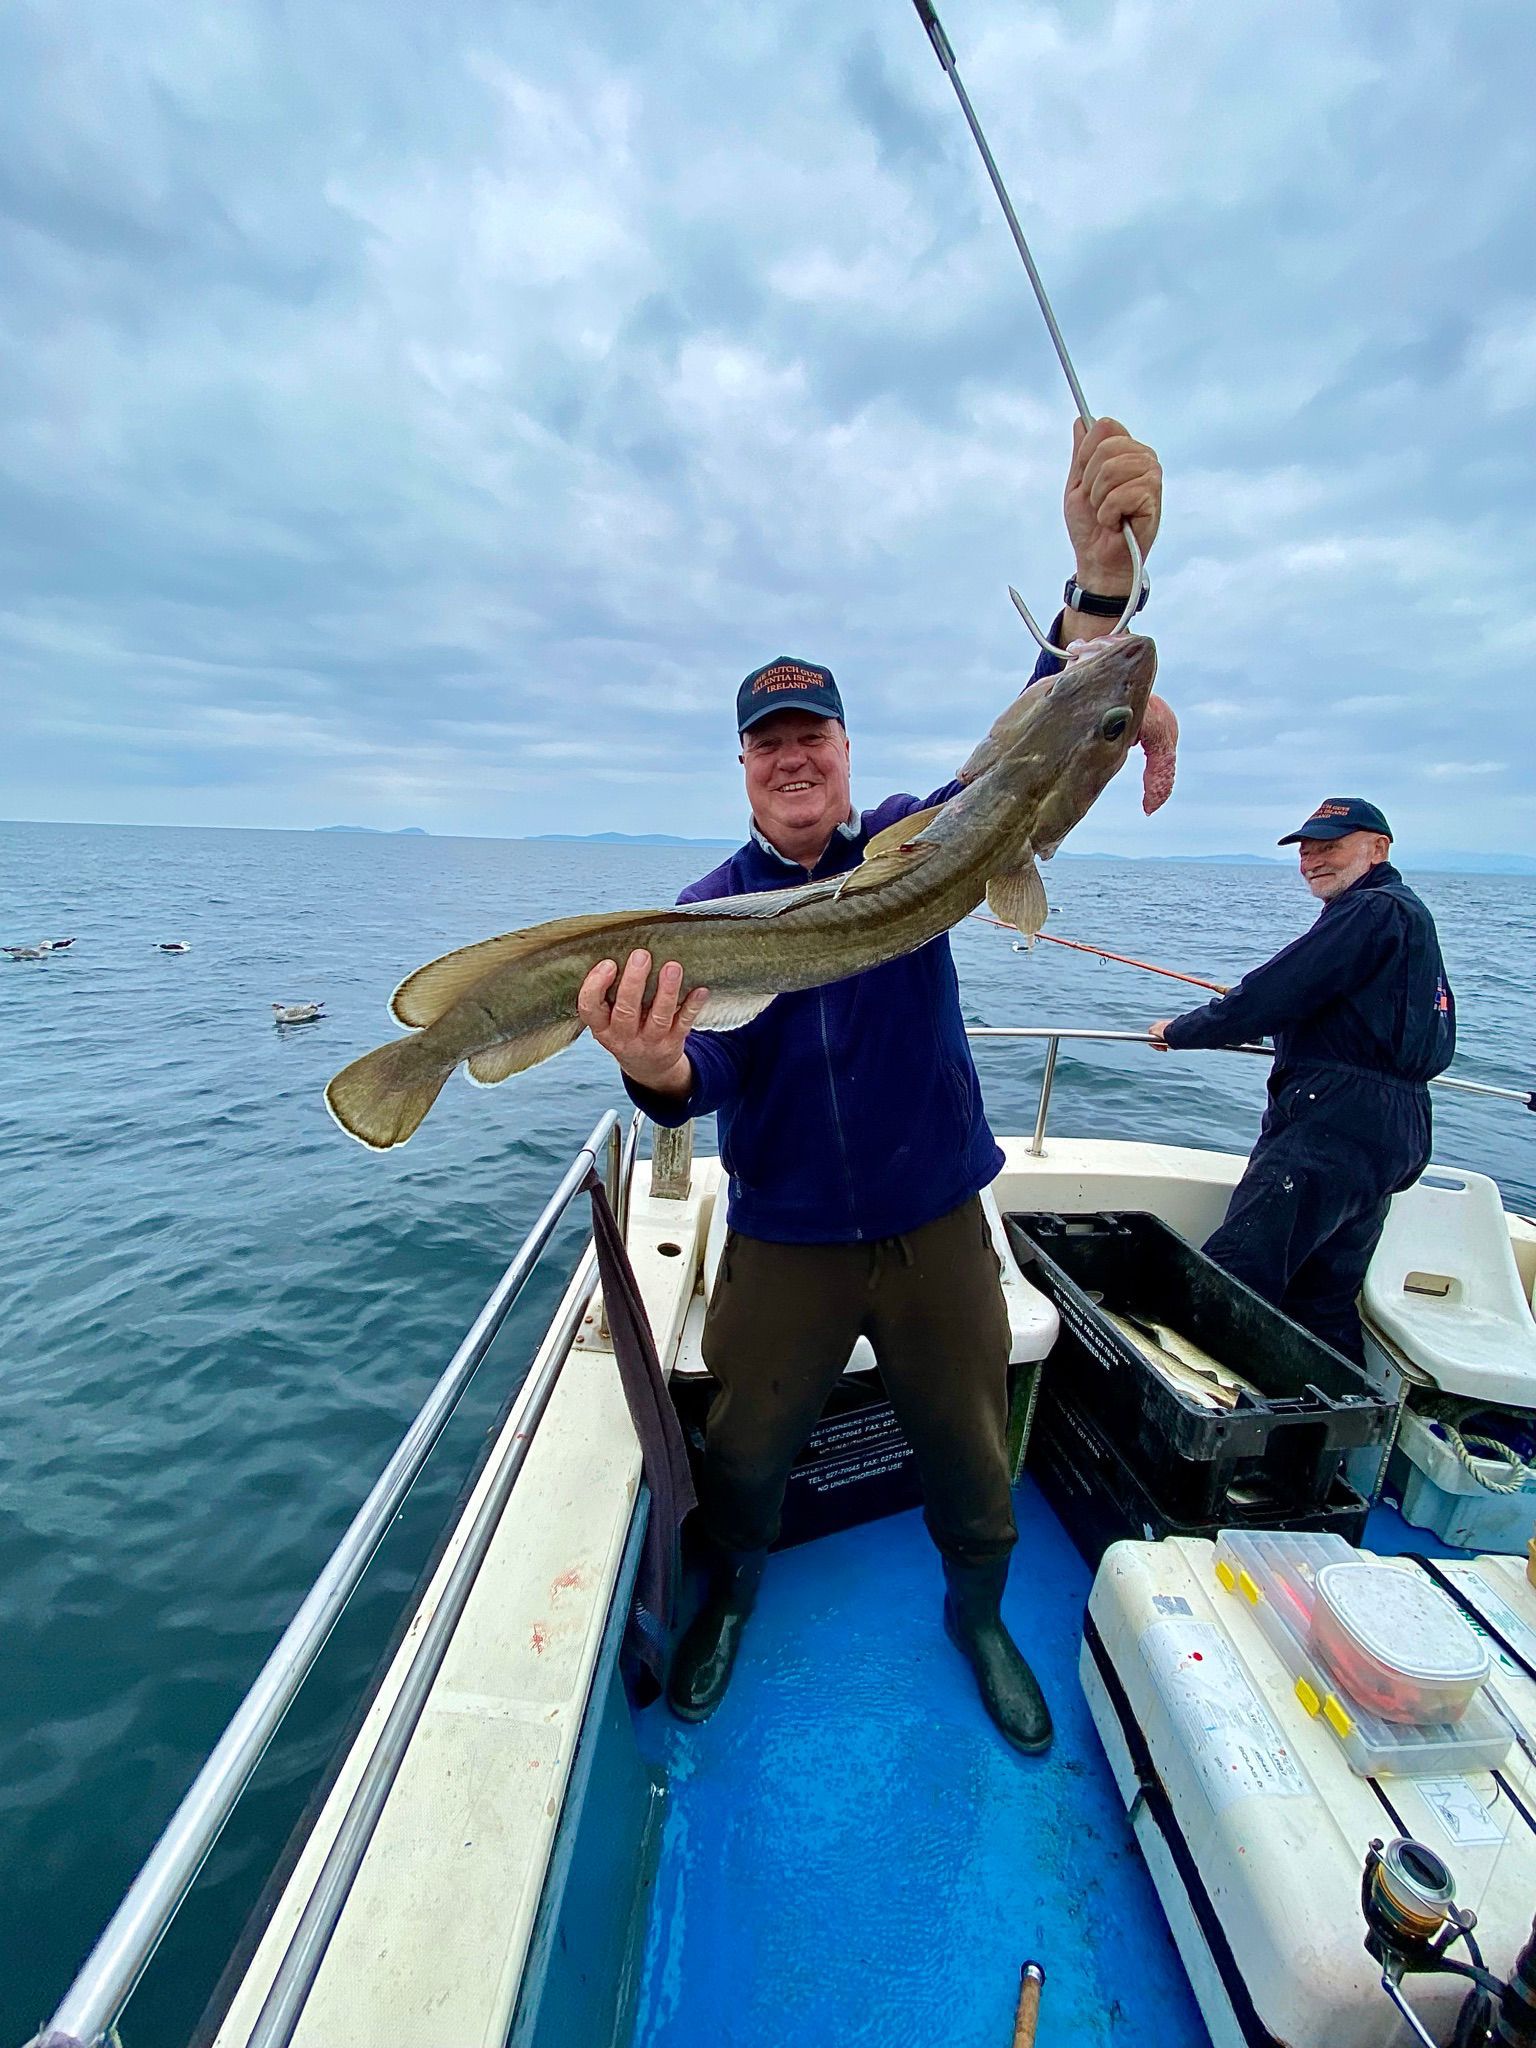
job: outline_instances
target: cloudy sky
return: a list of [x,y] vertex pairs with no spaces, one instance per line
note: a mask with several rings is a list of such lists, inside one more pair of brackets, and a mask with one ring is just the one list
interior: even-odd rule
[[[848,698],[859,797],[943,780],[1027,671],[1032,650],[1005,597],[1009,580],[1049,613],[1068,567],[1059,514],[1071,404],[956,104],[907,0],[393,4],[395,0],[100,0],[87,10],[21,0],[0,14],[0,374],[0,816],[297,827],[340,821],[492,835],[607,828],[735,835],[743,818],[730,707],[739,675],[781,651],[831,662]],[[1532,850],[1536,389],[1536,134],[1521,77],[1536,72],[1536,17],[1526,0],[1453,8],[1418,0],[946,1],[945,25],[1044,272],[1091,402],[1159,447],[1169,491],[1147,619],[1185,735],[1177,797],[1149,824],[1122,777],[1077,840],[1124,852],[1262,848],[1326,792],[1371,793],[1419,847]]]

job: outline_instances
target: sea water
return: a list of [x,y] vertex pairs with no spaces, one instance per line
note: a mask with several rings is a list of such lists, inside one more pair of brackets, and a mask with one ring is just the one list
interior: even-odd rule
[[[391,1034],[387,993],[410,968],[455,945],[557,914],[665,902],[724,849],[371,835],[0,825],[0,944],[75,936],[74,947],[35,963],[1,964],[0,1512],[0,2048],[22,2041],[53,2006],[343,1528],[575,1150],[619,1093],[611,1063],[589,1042],[491,1092],[453,1083],[408,1148],[378,1156],[346,1140],[323,1110],[324,1081],[349,1059]],[[380,1653],[489,1426],[515,1387],[579,1247],[576,1211],[470,1391],[129,2011],[128,2045],[183,2040]],[[1316,910],[1291,868],[1060,859],[1046,870],[1053,931],[1227,982],[1306,928]],[[1258,1125],[1267,1063],[1250,1057],[1068,1044],[1056,1072],[1052,1130],[1246,1150]],[[1528,1088],[1536,880],[1412,874],[1437,920],[1459,1005],[1463,1076]],[[1006,933],[973,921],[954,935],[968,1022],[1136,1029],[1204,999],[1201,991],[1046,945],[1015,953]],[[1494,1174],[1510,1207],[1536,1212],[1536,1123],[1518,1105],[1437,1094],[1437,1157]],[[999,1041],[976,1047],[990,1115],[999,1132],[1033,1128],[1043,1047]],[[323,1022],[275,1029],[271,1002],[324,1001]]]

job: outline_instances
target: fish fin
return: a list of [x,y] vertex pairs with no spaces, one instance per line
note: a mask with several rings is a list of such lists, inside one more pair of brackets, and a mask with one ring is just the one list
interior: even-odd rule
[[418,968],[395,989],[389,1009],[398,1022],[419,1030],[435,1022],[486,975],[562,939],[624,922],[624,913],[595,913],[551,922],[501,935],[455,950]]
[[694,1028],[709,1031],[728,1031],[741,1027],[759,1015],[774,999],[775,992],[736,991],[711,994],[694,1022]]
[[1046,920],[1048,908],[1044,886],[1031,851],[1020,867],[988,877],[986,899],[990,909],[1002,922],[1015,928],[1032,944]]
[[467,1062],[468,1077],[477,1085],[492,1086],[549,1058],[575,1041],[585,1027],[578,1019],[572,1018],[541,1026],[514,1038],[503,1040],[474,1054]]
[[408,1140],[432,1106],[456,1062],[436,1054],[418,1037],[396,1039],[362,1056],[337,1074],[326,1087],[325,1100],[332,1115],[347,1133],[372,1149],[385,1150]]
[[867,844],[860,863],[836,879],[832,892],[834,898],[875,888],[930,856],[936,849],[937,842],[923,840],[918,836],[944,810],[942,805],[912,815],[883,830]]
[[903,818],[883,829],[867,842],[862,858],[865,863],[886,854],[901,851],[940,816],[946,805],[939,804]]
[[871,861],[867,854],[863,862],[840,877],[833,893],[835,898],[880,887],[899,874],[910,870],[911,866],[927,858],[935,849],[932,843],[909,846],[903,845],[880,853]]
[[769,920],[813,903],[836,897],[840,877],[833,876],[785,889],[711,900],[678,906],[675,913],[678,917],[707,917],[733,920]]

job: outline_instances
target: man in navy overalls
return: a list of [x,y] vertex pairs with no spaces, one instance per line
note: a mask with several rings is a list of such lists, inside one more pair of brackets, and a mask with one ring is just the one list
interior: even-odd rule
[[1159,1049],[1211,1048],[1271,1036],[1275,1054],[1261,1134],[1220,1227],[1204,1248],[1217,1263],[1340,1352],[1361,1362],[1363,1349],[1356,1299],[1393,1195],[1412,1185],[1430,1159],[1432,1132],[1428,1081],[1449,1066],[1455,1046],[1455,1015],[1432,915],[1390,862],[1391,830],[1381,810],[1362,798],[1327,798],[1301,828],[1278,843],[1299,843],[1300,875],[1324,907],[1311,929],[1223,997],[1150,1029]]

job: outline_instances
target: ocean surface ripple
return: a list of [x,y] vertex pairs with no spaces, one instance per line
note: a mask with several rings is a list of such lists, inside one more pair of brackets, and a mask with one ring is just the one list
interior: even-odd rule
[[[392,1032],[385,1000],[404,973],[446,948],[545,917],[664,901],[720,856],[706,849],[328,834],[0,825],[6,944],[76,934],[70,951],[0,968],[7,1059],[0,1103],[5,1334],[0,1441],[0,1847],[9,1953],[0,1981],[0,2048],[25,2038],[60,1994],[275,1639],[575,1149],[618,1093],[611,1064],[590,1042],[490,1094],[454,1084],[408,1149],[373,1156],[338,1133],[320,1099],[330,1073]],[[130,2009],[129,2043],[184,2040],[412,1585],[491,1422],[516,1386],[581,1240],[574,1218],[504,1331]],[[1056,931],[1227,982],[1306,927],[1314,908],[1289,868],[1061,860],[1046,871]],[[1051,1120],[1054,1131],[1247,1149],[1263,1103],[1262,1061],[1089,1045],[1062,1050]],[[1463,1076],[1526,1088],[1536,882],[1512,877],[1412,876],[1436,914],[1460,1007]],[[1135,1029],[1192,1005],[1200,992],[1044,945],[1016,954],[1004,933],[970,922],[954,938],[969,1021]],[[1536,1211],[1536,1128],[1514,1104],[1437,1101],[1437,1156],[1496,1175],[1511,1206]],[[995,1129],[1032,1129],[1042,1049],[994,1042],[976,1054]],[[271,1002],[324,1000],[319,1024],[274,1028]]]

